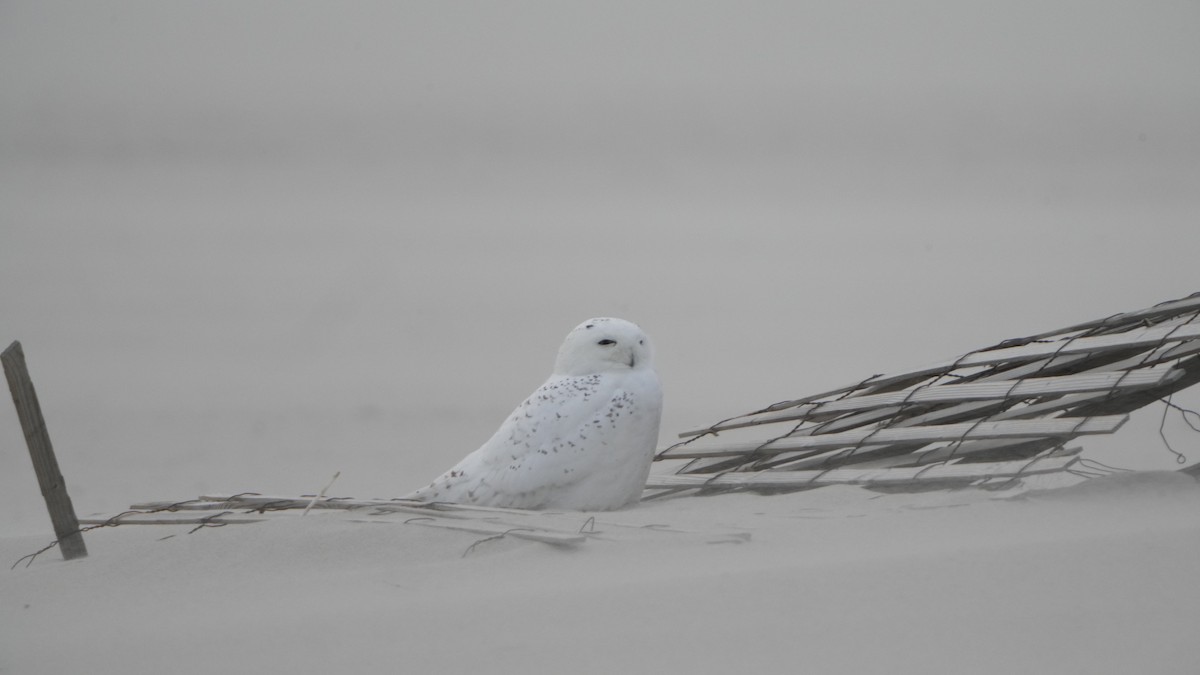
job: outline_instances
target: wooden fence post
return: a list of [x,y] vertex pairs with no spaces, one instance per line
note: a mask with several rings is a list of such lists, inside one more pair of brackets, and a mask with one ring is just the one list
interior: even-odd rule
[[20,342],[14,341],[0,356],[12,396],[23,430],[39,483],[63,557],[68,560],[87,556],[87,552],[77,519],[56,459],[36,394],[28,372]]

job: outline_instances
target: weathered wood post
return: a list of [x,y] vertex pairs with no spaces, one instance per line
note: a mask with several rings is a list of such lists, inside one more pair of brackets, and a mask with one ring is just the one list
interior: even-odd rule
[[18,341],[14,341],[0,356],[9,386],[25,436],[34,467],[63,557],[68,560],[87,556],[87,552],[78,521],[56,459],[36,394],[28,372],[22,348]]

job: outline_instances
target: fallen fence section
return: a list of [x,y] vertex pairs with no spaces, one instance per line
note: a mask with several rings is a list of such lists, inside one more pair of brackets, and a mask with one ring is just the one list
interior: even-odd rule
[[[697,530],[680,528],[645,520],[648,516],[619,512],[589,513],[569,511],[537,511],[441,503],[426,503],[397,499],[362,499],[316,496],[286,497],[244,493],[211,495],[176,502],[160,501],[134,504],[125,512],[111,516],[80,519],[86,529],[132,525],[193,526],[191,532],[206,528],[248,524],[285,519],[318,518],[386,525],[414,526],[470,535],[476,538],[463,552],[468,555],[480,542],[504,538],[524,540],[566,549],[575,548],[592,539],[617,540],[663,536],[693,538],[705,543],[741,542],[749,539],[750,532],[722,527]],[[32,561],[36,553],[17,562]]]
[[680,435],[681,441],[658,452],[656,461],[678,460],[672,473],[655,473],[647,483],[647,499],[689,490],[718,491],[738,489],[789,491],[836,483],[888,488],[1010,484],[1031,476],[1059,473],[1085,477],[1106,472],[1077,459],[1079,449],[1066,450],[1066,445],[1086,435],[1115,433],[1133,411],[1200,382],[1200,293],[1151,307],[993,345],[932,366],[890,375],[876,375],[837,390],[781,402]]
[[81,519],[81,524],[93,526],[142,525],[195,525],[199,527],[256,523],[278,517],[301,517],[311,509],[326,511],[354,512],[355,519],[367,522],[392,522],[438,528],[491,537],[505,536],[565,547],[577,546],[587,540],[585,535],[530,520],[540,514],[534,512],[436,503],[432,504],[402,500],[365,500],[317,497],[276,497],[253,494],[231,495],[203,496],[196,499],[177,502],[151,502],[132,505],[128,511],[110,517]]

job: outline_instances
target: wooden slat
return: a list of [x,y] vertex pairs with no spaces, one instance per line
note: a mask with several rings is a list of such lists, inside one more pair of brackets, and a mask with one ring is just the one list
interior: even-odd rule
[[236,514],[218,513],[207,516],[196,514],[185,515],[166,513],[134,513],[122,514],[108,518],[98,518],[92,517],[80,519],[81,524],[86,525],[205,525],[246,524],[264,522],[265,518],[254,518]]
[[1073,456],[1066,456],[998,463],[928,465],[920,467],[869,469],[841,469],[796,471],[731,472],[720,474],[653,475],[647,482],[647,489],[719,487],[764,488],[803,487],[834,484],[887,485],[954,480],[959,481],[972,481],[986,478],[1009,477],[1062,471],[1078,460]]
[[[560,546],[575,546],[587,540],[583,534],[527,524],[501,522],[498,518],[516,515],[541,515],[530,511],[468,507],[447,504],[427,505],[399,500],[372,500],[335,499],[316,502],[312,507],[344,511],[369,510],[373,513],[399,513],[415,515],[402,521],[383,518],[350,518],[355,522],[400,523],[457,531],[486,536],[506,536]],[[235,495],[231,496],[208,496],[184,502],[153,502],[133,505],[131,509],[138,510],[109,518],[92,518],[83,521],[90,524],[105,525],[141,524],[146,525],[211,525],[253,523],[277,518],[294,517],[312,502],[312,497],[277,497],[257,495]],[[262,515],[241,509],[267,508]],[[153,509],[177,509],[185,513]]]
[[335,498],[318,500],[314,503],[312,497],[287,497],[252,495],[229,496],[209,495],[196,500],[181,502],[168,502],[160,501],[135,504],[130,507],[135,510],[164,512],[230,509],[246,512],[262,512],[269,513],[279,511],[302,510],[310,505],[317,510],[368,510],[374,512],[409,513],[415,515],[430,515],[432,511],[442,518],[458,518],[459,505],[429,504],[399,500],[367,500]]
[[[583,534],[537,528],[529,528],[518,525],[499,525],[483,522],[474,522],[467,524],[461,521],[444,519],[444,514],[427,515],[423,518],[415,518],[403,521],[403,524],[437,528],[488,536],[506,536],[560,546],[575,546],[587,540]],[[218,525],[259,523],[271,519],[267,517],[249,517],[242,515],[217,512],[207,516],[196,514],[184,515],[162,512],[158,513],[130,513],[108,518],[82,518],[81,523],[91,525]],[[397,521],[354,519],[354,522],[394,523]]]
[[[311,508],[318,509],[378,509],[420,513],[441,512],[485,513],[496,514],[528,514],[530,510],[438,502],[422,502],[413,500],[393,499],[352,499],[332,497],[318,500]],[[313,495],[297,497],[274,496],[251,494],[238,495],[202,495],[199,500],[220,504],[225,508],[265,508],[271,510],[304,509],[312,502]],[[169,501],[141,505],[161,508],[172,505]]]
[[[1022,457],[1018,456],[990,461],[978,461],[974,456],[999,447],[1010,445],[1011,441],[993,439],[978,441],[970,441],[960,444],[956,443],[940,446],[931,451],[922,451],[863,462],[843,468],[869,468],[922,467],[947,463],[964,462],[970,464],[992,464],[1008,462],[1029,462],[1037,458],[1079,456],[1082,452],[1082,446],[1065,448],[1060,441],[1049,451],[1044,450],[1034,455]],[[796,470],[821,470],[826,467],[818,466],[800,467]],[[992,444],[993,448],[986,448],[987,444]]]
[[190,500],[183,502],[167,502],[163,501],[138,503],[130,506],[131,510],[146,512],[159,512],[170,513],[180,511],[209,510],[227,510],[228,508],[223,502],[213,501]]
[[1200,338],[1200,325],[1184,325],[1180,326],[1164,326],[1133,330],[1122,333],[1050,342],[1039,342],[1013,347],[971,353],[961,359],[943,364],[964,367],[999,364],[1007,362],[1020,361],[1056,354],[1090,353],[1115,349],[1149,346],[1167,342],[1180,342]]
[[1164,398],[1200,382],[1200,356],[1193,356],[1178,362],[1178,368],[1184,372],[1183,376],[1168,384],[1160,386],[1136,390],[1123,396],[1113,397],[1075,408],[1071,414],[1079,416],[1125,414]]
[[1164,302],[1154,306],[1140,310],[1123,313],[1075,325],[1022,338],[1004,341],[1007,343],[1024,343],[1057,335],[1115,327],[1137,323],[1147,319],[1178,314],[1185,314],[1189,312],[1200,311],[1200,292],[1180,299]]
[[[302,510],[312,504],[312,508],[318,510],[365,510],[374,513],[408,513],[416,515],[429,515],[433,513],[442,518],[459,518],[458,512],[467,510],[459,505],[422,503],[404,500],[364,500],[336,498],[313,501],[311,497],[294,498],[290,497],[244,496],[223,498],[219,496],[206,496],[199,500],[183,502],[149,502],[132,505],[131,509],[150,511],[181,511],[231,509],[247,512],[260,512],[270,513],[279,511]],[[468,507],[478,511],[480,507]]]
[[910,463],[924,465],[960,458],[969,458],[975,455],[994,452],[1004,448],[1012,448],[1029,440],[993,439],[967,441],[960,444],[954,443],[945,446],[926,449],[904,456],[893,458],[897,464]]
[[1012,347],[998,348],[973,352],[954,360],[942,362],[897,375],[874,378],[869,383],[876,387],[884,386],[898,381],[948,372],[960,368],[1018,362],[1051,356],[1100,352],[1112,350],[1150,346],[1165,342],[1180,342],[1200,338],[1200,325],[1156,327],[1132,330],[1128,332],[1047,342],[1036,342]]
[[756,457],[796,450],[845,447],[866,444],[908,443],[1003,438],[1070,437],[1078,435],[1112,433],[1128,419],[1126,415],[1087,418],[1059,418],[1044,420],[989,421],[899,428],[863,429],[839,433],[783,438],[764,443],[746,442],[721,445],[693,446],[680,446],[665,457],[673,458],[734,456],[753,453]]
[[1092,373],[1077,375],[1026,379],[1014,381],[998,381],[932,386],[915,390],[870,395],[823,402],[805,404],[788,410],[764,414],[738,423],[716,428],[720,430],[808,418],[817,414],[824,415],[891,406],[968,401],[1022,399],[1076,393],[1130,389],[1160,385],[1183,376],[1183,371],[1166,366],[1138,371]]
[[1149,352],[1142,352],[1123,360],[1112,363],[1105,366],[1108,370],[1126,370],[1149,367],[1175,360],[1188,356],[1200,353],[1200,340],[1191,340],[1179,343],[1173,343],[1161,346]]

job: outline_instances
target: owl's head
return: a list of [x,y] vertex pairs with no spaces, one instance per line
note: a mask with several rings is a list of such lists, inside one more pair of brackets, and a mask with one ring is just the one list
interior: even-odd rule
[[558,375],[583,375],[605,372],[616,372],[645,369],[652,369],[652,351],[650,340],[638,326],[628,321],[616,318],[593,318],[579,325],[568,334],[558,352],[554,373]]

